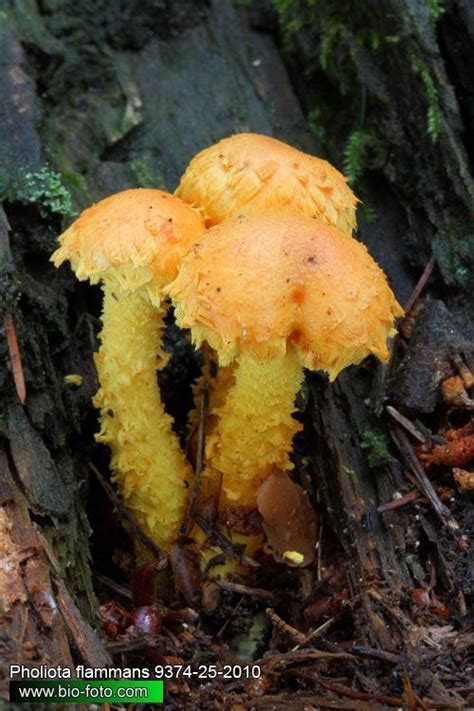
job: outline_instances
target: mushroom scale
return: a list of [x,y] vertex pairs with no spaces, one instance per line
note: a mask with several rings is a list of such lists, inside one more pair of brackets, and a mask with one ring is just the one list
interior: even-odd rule
[[275,466],[288,470],[293,435],[300,427],[292,416],[295,409],[295,397],[301,385],[304,367],[327,372],[332,381],[343,368],[373,354],[382,360],[388,360],[387,338],[395,333],[394,322],[403,312],[388,285],[384,274],[362,244],[336,229],[304,216],[269,213],[227,220],[207,232],[205,241],[199,241],[184,259],[176,279],[169,288],[178,324],[191,329],[195,344],[206,342],[218,353],[220,366],[235,363],[234,382],[218,412],[218,420],[206,446],[209,478],[215,481],[222,473],[221,513],[228,522],[235,514],[255,507],[258,487]]
[[110,196],[83,212],[60,238],[60,246],[51,258],[57,268],[68,259],[78,279],[102,283],[104,295],[102,319],[101,346],[95,358],[100,386],[93,403],[100,409],[101,430],[96,438],[110,447],[112,469],[121,494],[141,527],[160,547],[168,550],[177,537],[187,498],[187,483],[192,477],[192,470],[180,448],[178,440],[172,429],[172,418],[165,413],[157,382],[157,371],[165,366],[168,358],[161,345],[164,313],[163,290],[176,274],[179,260],[204,231],[204,225],[199,213],[169,193],[151,189],[132,189]]
[[186,170],[175,193],[188,203],[204,210],[207,226],[216,225],[225,219],[243,214],[252,215],[282,209],[286,212],[316,217],[321,223],[335,226],[351,235],[356,226],[355,212],[358,200],[348,185],[345,177],[327,161],[305,153],[272,137],[250,133],[240,133],[226,138],[202,151],[193,158]]

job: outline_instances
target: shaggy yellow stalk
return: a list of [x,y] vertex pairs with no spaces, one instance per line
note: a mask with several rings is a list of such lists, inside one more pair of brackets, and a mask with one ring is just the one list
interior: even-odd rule
[[222,474],[221,518],[237,530],[256,504],[258,488],[274,467],[288,468],[293,436],[300,426],[292,419],[295,397],[303,377],[303,367],[326,371],[332,381],[342,369],[373,354],[383,360],[388,359],[387,338],[395,333],[394,320],[403,313],[388,285],[384,274],[361,243],[332,227],[322,225],[310,218],[280,213],[227,220],[209,231],[205,241],[197,243],[183,261],[177,278],[169,288],[178,323],[192,331],[194,341],[199,345],[205,341],[218,353],[219,363],[225,366],[235,362],[235,381],[220,409],[218,421],[208,443],[207,454],[210,471]]
[[[206,440],[206,458],[207,465],[202,474],[202,489],[206,496],[220,495],[220,518],[226,524],[236,526],[245,532],[245,526],[242,522],[246,512],[255,507],[255,497],[260,485],[276,466],[282,469],[292,469],[289,453],[293,435],[303,427],[291,416],[295,410],[294,402],[303,378],[303,371],[293,352],[271,362],[260,362],[248,354],[243,353],[237,358],[234,378],[230,377],[231,367],[221,368],[225,375],[221,380],[216,378],[218,388],[210,417],[209,433]],[[233,544],[244,545],[243,553],[248,558],[254,558],[264,539],[263,534],[248,536],[229,530],[225,533]],[[218,547],[207,544],[205,535],[195,525],[192,534],[198,544],[201,557],[201,566],[203,571],[210,561],[221,552]],[[245,568],[234,559],[227,557],[225,563],[212,566],[209,571],[212,577],[233,575],[245,572]],[[216,487],[222,480],[221,491],[216,493]]]
[[204,230],[203,222],[197,213],[175,197],[158,190],[136,189],[113,195],[83,212],[78,219],[60,238],[61,245],[51,259],[58,266],[68,259],[79,279],[89,279],[94,283],[103,281],[104,297],[100,351],[95,357],[100,385],[93,402],[101,411],[101,430],[97,438],[109,446],[112,453],[112,468],[122,496],[144,530],[160,547],[168,550],[177,537],[186,502],[188,486],[192,473],[172,428],[172,420],[164,411],[157,382],[157,369],[164,367],[167,358],[160,345],[164,311],[162,304],[162,291],[176,275],[178,262]]
[[[289,453],[294,434],[302,427],[292,416],[295,410],[295,400],[303,379],[303,370],[295,352],[290,351],[282,356],[268,360],[259,360],[251,354],[243,353],[238,357],[234,383],[223,405],[213,410],[218,418],[217,424],[206,442],[206,458],[213,470],[222,474],[222,493],[231,510],[246,510],[254,506],[257,489],[275,467],[283,470],[292,468]],[[216,473],[204,472],[214,480]]]
[[157,309],[143,294],[122,292],[118,284],[104,283],[103,328],[100,334],[101,346],[95,358],[100,386],[93,403],[101,412],[101,429],[96,439],[109,446],[111,451],[111,466],[117,483],[125,502],[144,531],[161,547],[168,549],[171,542],[175,540],[184,512],[186,485],[191,479],[192,473],[184,457],[172,428],[172,419],[164,410],[157,387],[156,372],[165,366],[168,359],[161,346],[161,334],[163,326],[164,309]]

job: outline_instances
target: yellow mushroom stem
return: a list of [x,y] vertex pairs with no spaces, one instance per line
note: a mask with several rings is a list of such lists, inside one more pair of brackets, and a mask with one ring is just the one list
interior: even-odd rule
[[178,439],[172,428],[172,419],[164,410],[157,381],[157,371],[165,366],[169,356],[162,350],[161,337],[163,326],[164,309],[151,304],[144,292],[123,291],[117,282],[104,281],[103,325],[100,350],[95,356],[100,388],[94,399],[94,404],[101,411],[101,429],[96,438],[111,449],[111,464],[116,482],[125,502],[146,534],[167,552],[177,537],[186,504],[188,485],[192,478],[192,472],[179,445]]
[[235,379],[224,402],[212,412],[218,419],[206,443],[206,459],[207,467],[203,476],[215,480],[222,475],[222,488],[219,508],[225,507],[232,511],[243,511],[255,508],[258,488],[275,467],[285,470],[292,468],[289,456],[293,437],[303,427],[292,416],[295,410],[295,399],[303,381],[303,367],[293,349],[289,349],[286,354],[270,359],[264,359],[248,353],[243,353],[238,357],[233,375]]

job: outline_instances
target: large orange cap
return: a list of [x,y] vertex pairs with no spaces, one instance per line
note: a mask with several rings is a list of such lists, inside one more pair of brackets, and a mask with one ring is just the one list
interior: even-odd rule
[[52,260],[57,267],[68,259],[79,280],[89,279],[93,284],[102,279],[115,279],[125,290],[146,287],[151,297],[159,300],[161,291],[176,275],[178,262],[205,229],[203,220],[199,213],[177,197],[156,189],[131,189],[110,196],[88,208],[78,218],[59,238],[60,246],[52,256]]
[[333,225],[350,235],[356,226],[355,210],[358,200],[347,184],[345,177],[327,161],[304,153],[276,139],[259,134],[241,133],[222,140],[218,143],[202,151],[193,158],[182,178],[176,194],[190,204],[203,208],[208,226],[218,224],[224,219],[242,214],[250,215],[281,209],[294,213],[317,217],[322,223]]
[[403,313],[387,283],[384,273],[369,254],[365,246],[335,228],[321,224],[311,218],[280,213],[269,213],[259,216],[234,218],[210,229],[206,234],[206,239],[197,243],[183,261],[178,276],[169,289],[176,307],[175,312],[179,325],[191,328],[196,344],[206,341],[219,353],[219,360],[225,366],[245,349],[262,358],[283,356],[288,348],[296,348],[305,367],[326,370],[332,381],[342,369],[372,353],[385,361],[388,357],[386,338],[394,333],[394,320]]

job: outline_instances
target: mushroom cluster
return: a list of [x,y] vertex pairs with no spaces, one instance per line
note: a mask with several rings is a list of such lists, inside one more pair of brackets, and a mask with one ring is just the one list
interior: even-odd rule
[[[167,362],[160,342],[167,299],[171,297],[178,325],[190,329],[194,343],[205,350],[209,361],[200,382],[211,390],[197,511],[214,510],[213,524],[233,542],[243,544],[248,557],[261,548],[265,531],[277,558],[293,565],[306,565],[312,560],[312,548],[295,517],[307,516],[310,540],[316,531],[307,496],[290,478],[292,439],[302,427],[293,415],[305,368],[326,371],[332,381],[342,369],[372,354],[384,361],[388,358],[387,339],[395,333],[395,319],[403,314],[383,274],[362,244],[353,238],[357,200],[343,177],[332,165],[267,136],[236,134],[201,152],[191,161],[174,196],[156,190],[134,189],[112,196],[85,211],[62,236],[53,260],[57,267],[68,259],[79,278],[104,284],[103,326],[100,349],[96,357],[100,388],[94,401],[102,416],[98,439],[110,446],[112,470],[122,496],[145,532],[167,553],[178,540],[194,476],[161,403],[155,372]],[[208,569],[217,550],[202,526],[195,524],[185,532],[201,556],[202,568]],[[287,532],[274,523],[283,517],[288,519]],[[286,512],[283,498],[292,504]],[[218,568],[221,574],[232,568]]]

